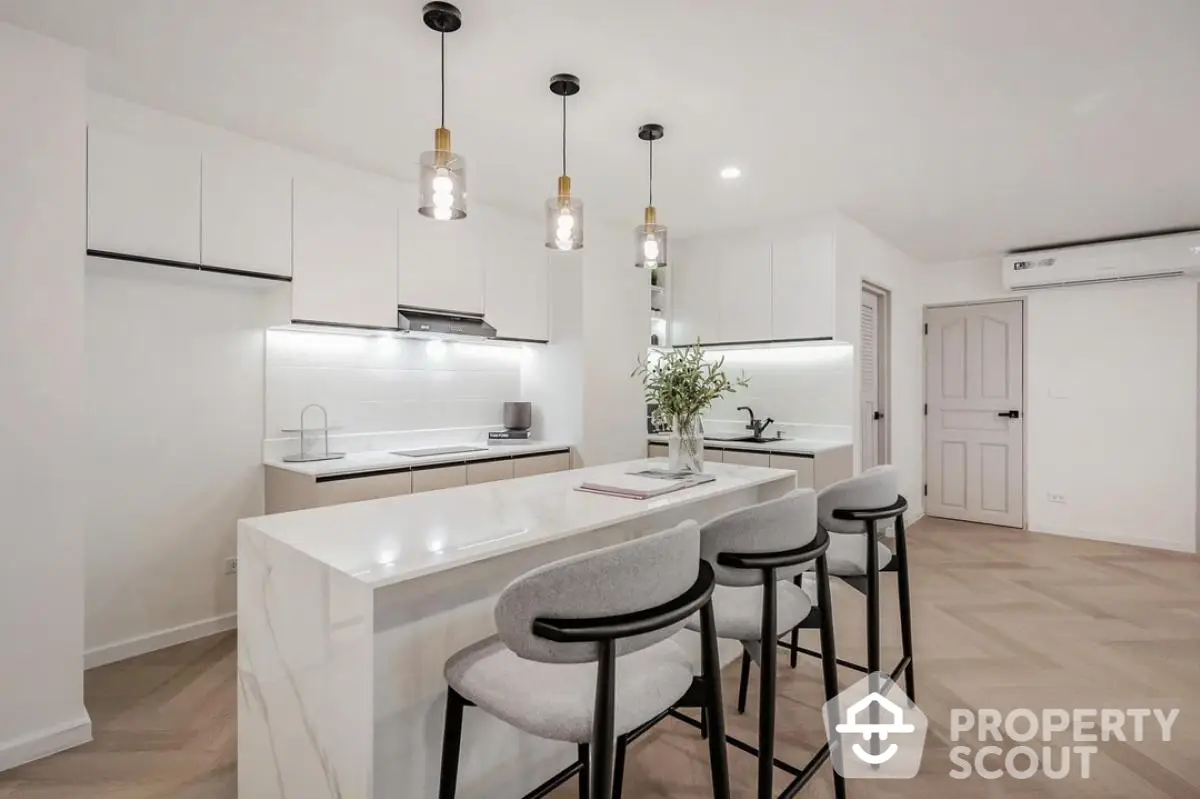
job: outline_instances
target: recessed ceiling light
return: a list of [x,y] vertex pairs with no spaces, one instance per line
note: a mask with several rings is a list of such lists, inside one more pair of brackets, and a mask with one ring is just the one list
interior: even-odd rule
[[735,179],[741,177],[741,169],[735,166],[729,166],[722,169],[720,173],[721,177],[725,179]]

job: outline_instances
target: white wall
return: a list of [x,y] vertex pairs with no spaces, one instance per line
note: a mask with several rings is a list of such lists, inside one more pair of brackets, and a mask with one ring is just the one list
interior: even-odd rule
[[234,626],[235,577],[225,574],[224,560],[236,554],[236,520],[263,513],[261,450],[263,422],[263,344],[268,292],[286,292],[286,287],[254,280],[184,272],[145,265],[88,259],[86,281],[87,380],[87,478],[86,644],[89,668]]
[[[361,449],[379,449],[371,443],[373,434],[452,428],[478,430],[503,426],[503,402],[521,400],[521,362],[524,357],[535,357],[539,345],[519,346],[403,339],[388,335],[363,336],[336,332],[267,331],[266,366],[266,437],[279,438],[281,429],[298,427],[302,408],[311,403],[323,404],[329,414],[329,425],[338,427],[338,438],[353,437]],[[311,411],[307,423],[320,424],[320,414]]]
[[[1026,398],[1027,524],[1031,530],[1123,542],[1189,552],[1196,551],[1197,371],[1197,281],[1182,278],[1147,282],[1038,291],[1026,293]],[[1013,298],[1000,284],[1000,256],[992,258],[932,265],[925,272],[925,301],[930,304]],[[1049,503],[1049,493],[1064,494],[1066,503]]]
[[91,730],[82,695],[84,519],[82,461],[84,386],[83,343],[83,254],[85,247],[85,164],[84,57],[76,50],[0,23],[0,204],[0,427],[5,452],[0,464],[3,551],[0,573],[0,770],[91,740]]
[[747,412],[736,410],[740,406],[750,406],[759,418],[774,418],[776,423],[767,432],[772,436],[777,429],[792,437],[850,441],[852,436],[855,372],[853,347],[847,344],[809,344],[805,345],[752,348],[713,349],[706,354],[711,358],[724,357],[726,375],[732,380],[741,375],[749,380],[748,386],[714,402],[704,417],[706,431],[728,426],[740,429],[748,420]]
[[640,355],[645,353],[649,327],[649,273],[631,266],[632,257],[623,258],[625,237],[620,230],[590,224],[586,244],[580,252],[554,254],[550,261],[551,343],[524,364],[522,379],[527,398],[535,403],[535,418],[543,420],[546,437],[575,443],[575,467],[590,466],[645,457],[645,403],[640,381],[630,376]]
[[[862,281],[868,281],[891,292],[891,375],[890,396],[884,407],[891,417],[891,463],[895,464],[900,474],[901,492],[910,504],[909,518],[916,518],[923,514],[924,457],[923,430],[923,392],[922,269],[920,264],[850,218],[839,215],[836,222],[835,254],[836,272],[836,338],[855,345],[855,374],[859,374],[861,343],[860,314]],[[855,465],[857,470],[862,437],[861,414],[854,412]],[[860,380],[854,379],[854,409],[860,408]]]
[[641,382],[631,376],[638,357],[645,353],[649,332],[649,272],[632,266],[632,231],[589,224],[587,245],[583,251],[582,290],[584,381],[585,405],[583,435],[579,450],[583,465],[593,465],[645,457],[645,400]]

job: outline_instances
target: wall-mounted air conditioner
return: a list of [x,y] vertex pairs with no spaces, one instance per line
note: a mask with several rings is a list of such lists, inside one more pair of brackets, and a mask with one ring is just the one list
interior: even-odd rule
[[1200,274],[1200,231],[1018,253],[1004,257],[1002,280],[1008,290],[1020,290],[1177,276],[1190,273]]

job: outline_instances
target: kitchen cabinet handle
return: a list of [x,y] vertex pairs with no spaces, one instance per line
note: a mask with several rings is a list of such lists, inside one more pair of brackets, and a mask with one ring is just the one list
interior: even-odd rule
[[997,413],[998,417],[1014,419],[1020,419],[1020,410],[1009,410],[1007,411],[1002,411]]

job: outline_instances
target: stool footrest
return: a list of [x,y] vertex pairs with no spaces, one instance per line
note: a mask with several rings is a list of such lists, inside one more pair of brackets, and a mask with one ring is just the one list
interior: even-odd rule
[[[779,647],[789,651],[794,651],[818,660],[822,657],[819,652],[798,646],[794,648],[788,641],[781,639],[776,642]],[[912,662],[912,657],[904,656],[893,669],[890,673],[891,680],[895,681],[898,677]],[[835,659],[838,665],[866,674],[870,672],[866,666],[839,658]]]
[[582,761],[577,761],[556,774],[529,793],[521,799],[544,799],[572,778],[579,774],[583,767]]
[[[827,742],[816,752],[804,766],[799,767],[773,757],[774,766],[792,776],[793,780],[779,796],[779,799],[794,797],[811,779],[829,757],[830,750]],[[758,748],[726,733],[727,744],[757,758],[759,753]],[[672,710],[667,713],[672,717],[700,730],[700,722],[684,714]]]

